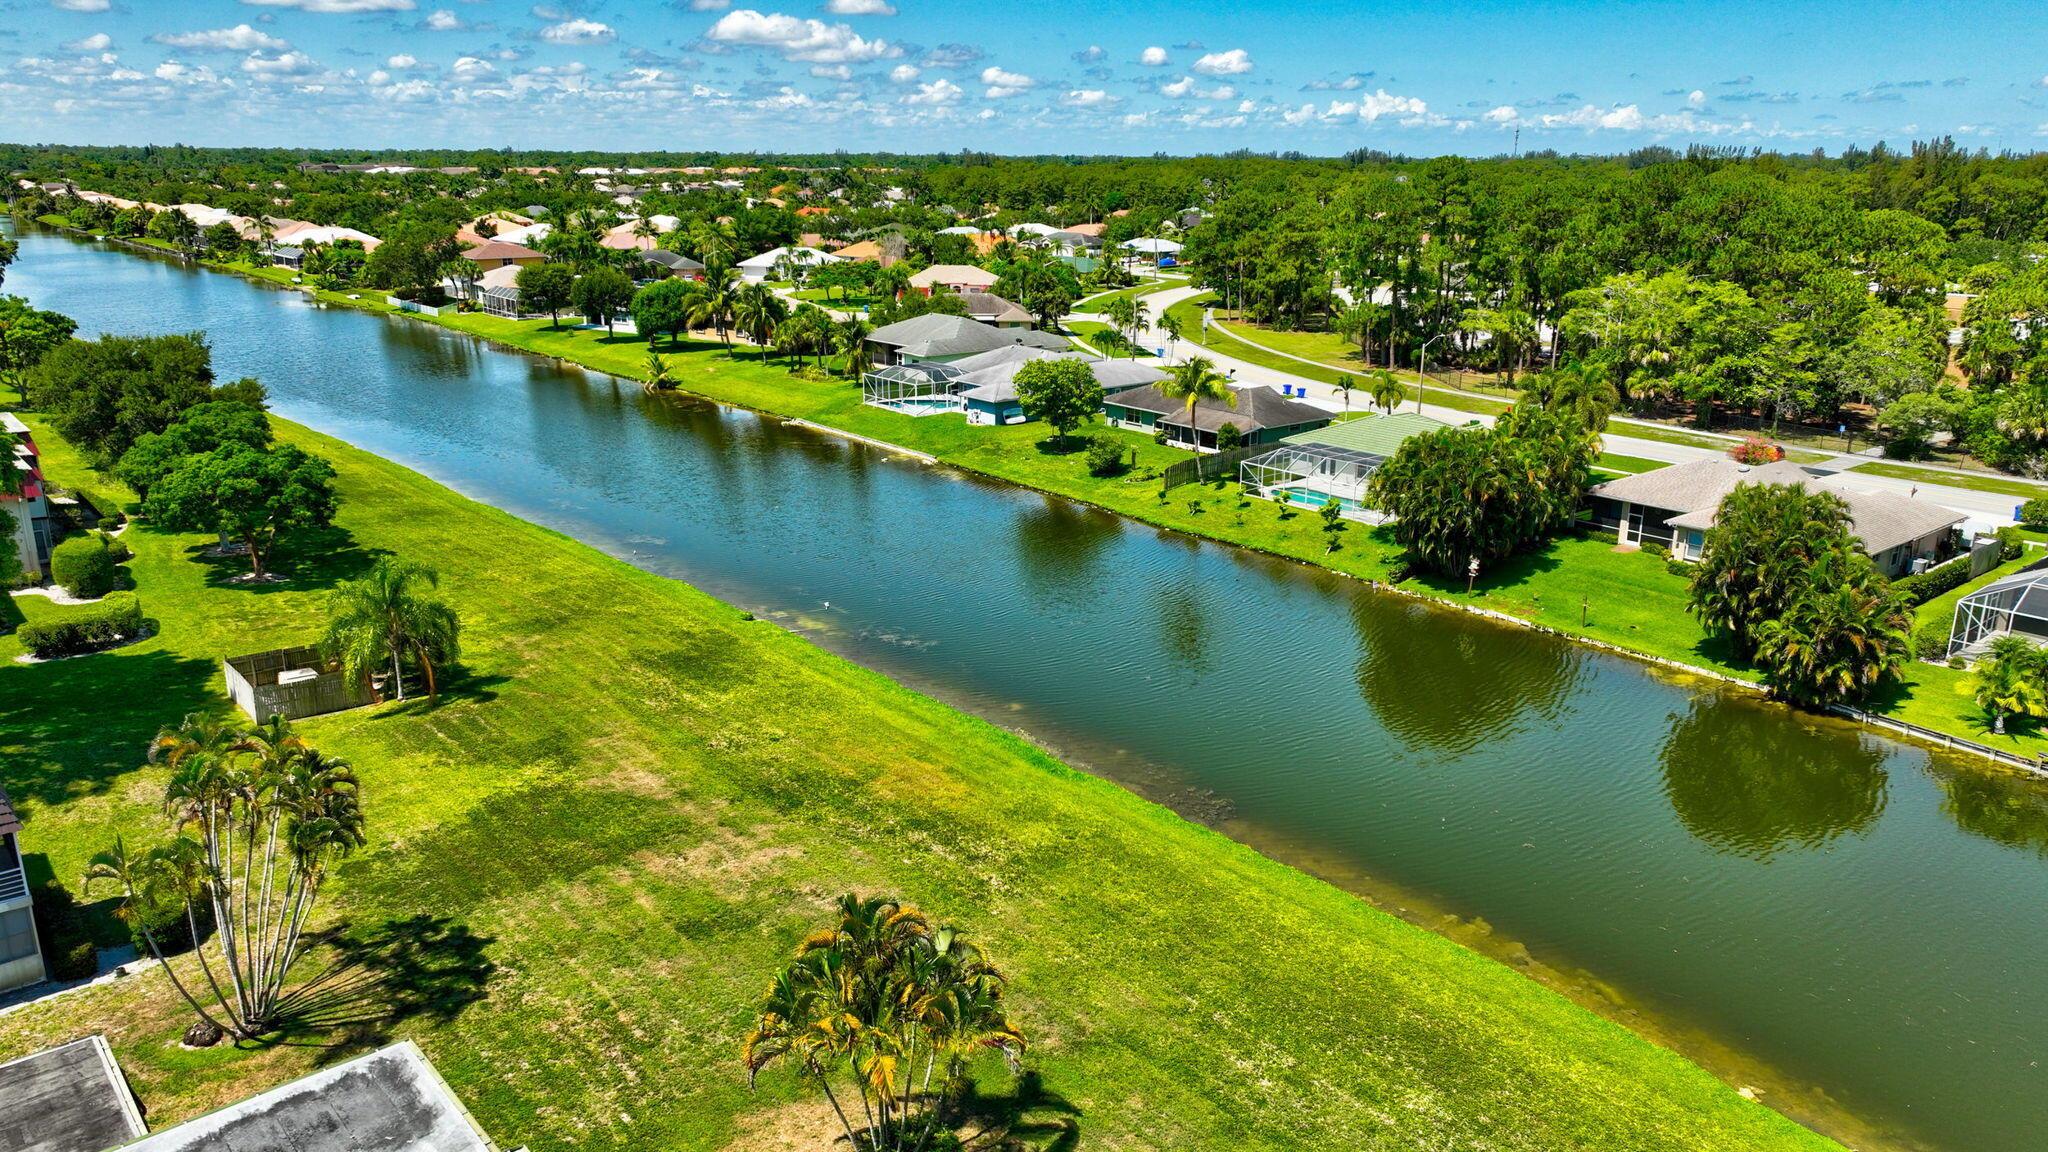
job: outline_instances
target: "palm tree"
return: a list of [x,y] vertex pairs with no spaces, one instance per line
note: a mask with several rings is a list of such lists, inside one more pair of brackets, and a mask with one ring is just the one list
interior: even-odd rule
[[667,365],[658,353],[651,350],[647,353],[645,364],[647,378],[643,385],[644,390],[651,392],[672,390],[676,385],[675,381],[669,373]]
[[1604,430],[1613,411],[1620,405],[1620,394],[1604,369],[1590,362],[1578,361],[1534,376],[1528,391],[1547,410],[1571,412],[1591,433],[1597,434]]
[[689,326],[701,328],[708,326],[715,328],[729,356],[732,346],[728,333],[735,307],[739,277],[737,270],[726,264],[711,264],[704,271],[703,292],[694,300],[689,312]]
[[436,571],[414,562],[381,557],[364,578],[341,583],[330,599],[328,627],[320,647],[329,658],[338,660],[351,681],[369,676],[370,670],[388,660],[397,700],[404,700],[402,660],[410,655],[426,676],[429,699],[437,695],[436,666],[457,659],[459,651],[459,623],[454,610],[425,591],[439,584]]
[[1169,363],[1177,348],[1177,343],[1182,338],[1183,328],[1181,317],[1168,312],[1159,319],[1157,326],[1168,342]]
[[1389,414],[1405,399],[1405,390],[1393,373],[1384,369],[1377,369],[1370,376],[1370,395],[1374,404]]
[[834,331],[833,339],[836,351],[845,357],[845,368],[849,377],[859,380],[872,366],[872,351],[867,342],[867,337],[871,329],[867,322],[857,317],[851,317],[838,323]]
[[1214,401],[1235,409],[1237,398],[1226,377],[1215,371],[1213,362],[1205,357],[1196,356],[1172,368],[1167,377],[1157,385],[1159,392],[1168,399],[1182,401],[1185,406],[1191,447],[1199,447],[1199,434],[1195,422],[1195,410],[1202,401]]
[[1976,666],[1975,701],[1993,717],[1992,732],[2005,734],[2007,716],[2048,716],[2048,699],[2043,692],[2044,660],[2042,652],[2021,636],[2005,635],[1992,642],[1985,656]]
[[772,355],[773,349],[771,342],[777,328],[788,315],[787,304],[763,284],[754,283],[742,286],[736,295],[733,306],[734,322],[741,330],[745,331],[766,356]]

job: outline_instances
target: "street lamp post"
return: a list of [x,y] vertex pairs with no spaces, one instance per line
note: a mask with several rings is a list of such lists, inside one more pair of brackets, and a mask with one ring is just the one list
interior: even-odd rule
[[1439,333],[1425,341],[1418,351],[1418,414],[1422,413],[1422,405],[1426,379],[1426,356],[1428,347],[1437,340],[1444,338],[1447,333]]

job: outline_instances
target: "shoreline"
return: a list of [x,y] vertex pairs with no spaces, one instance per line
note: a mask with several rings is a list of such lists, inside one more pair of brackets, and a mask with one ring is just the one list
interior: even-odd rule
[[[1141,510],[1120,507],[984,469],[962,459],[942,457],[862,433],[697,390],[680,381],[674,391],[701,401],[741,410],[935,466],[941,466],[1098,509],[1158,529],[1311,567],[1360,582],[1372,589],[1557,638],[1664,670],[1727,684],[1797,713],[1801,711],[1772,698],[1766,688],[1757,680],[1553,626],[1435,592],[1423,591],[1327,565],[1254,543],[1230,539],[1145,515]],[[177,259],[182,264],[235,275],[250,283],[299,294],[315,303],[417,321],[483,341],[497,349],[548,359],[604,376],[641,383],[637,378],[569,356],[530,348],[496,335],[478,332],[431,315],[384,306],[379,292],[352,299],[345,293],[319,289],[311,284],[289,284],[237,265],[212,262],[127,238],[106,236],[37,218],[35,224],[74,236],[121,245],[134,251]],[[2048,761],[1986,746],[1967,738],[1840,703],[1821,715],[1930,751],[1966,755],[1982,763],[2048,781]]]

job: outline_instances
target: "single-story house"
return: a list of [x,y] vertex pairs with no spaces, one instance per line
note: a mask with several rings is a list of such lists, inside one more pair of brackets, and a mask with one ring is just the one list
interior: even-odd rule
[[1183,250],[1183,245],[1174,241],[1158,238],[1137,238],[1123,243],[1120,247],[1129,251],[1152,256],[1177,255]]
[[858,262],[863,261],[874,261],[885,267],[894,262],[879,242],[871,239],[844,245],[836,249],[833,254],[842,260]]
[[473,262],[486,271],[508,265],[527,266],[545,263],[548,258],[542,253],[524,245],[493,239],[467,249],[462,253],[462,257]]
[[998,328],[1036,328],[1035,318],[1020,306],[1002,297],[989,292],[969,292],[958,295],[971,318]]
[[286,227],[274,228],[272,241],[302,248],[314,244],[330,245],[343,240],[351,240],[360,244],[366,252],[375,250],[383,242],[378,238],[354,229],[336,226],[323,226],[302,222],[294,222]]
[[1916,560],[1939,561],[1956,551],[1958,527],[1968,516],[1930,502],[1886,492],[1859,491],[1830,478],[1817,476],[1787,460],[1755,467],[1717,456],[1595,484],[1591,489],[1594,524],[1616,531],[1619,544],[1656,543],[1668,548],[1676,558],[1690,561],[1700,559],[1707,530],[1713,527],[1722,499],[1740,484],[1794,484],[1839,495],[1849,507],[1852,532],[1883,574],[1894,577],[1911,573]]
[[1106,231],[1107,225],[1101,222],[1086,223],[1069,225],[1063,230],[1066,231],[1100,239]]
[[775,278],[778,269],[787,262],[800,270],[819,265],[837,262],[838,258],[815,247],[799,246],[787,246],[775,248],[741,262],[737,265],[746,283],[759,283]]
[[479,244],[498,237],[503,230],[524,227],[534,222],[531,218],[508,210],[497,210],[478,217],[458,229],[456,235],[457,240],[468,245]]
[[652,278],[674,277],[702,281],[705,273],[705,264],[681,254],[658,248],[641,252],[638,259]]
[[19,560],[23,574],[34,576],[47,571],[54,533],[45,482],[40,469],[40,457],[29,427],[11,412],[0,412],[0,467],[12,469],[19,477],[18,491],[10,492],[0,489],[0,506],[10,513],[15,522],[12,537],[0,546],[11,547]]
[[[45,970],[34,918],[32,895],[18,841],[22,826],[4,789],[0,787],[0,992],[36,983],[45,978]],[[0,1128],[4,1128],[7,1118],[0,1114]],[[0,1098],[9,1098],[6,1093],[0,1091]]]
[[1335,413],[1283,395],[1267,386],[1234,387],[1235,407],[1211,400],[1198,403],[1191,427],[1185,402],[1162,395],[1156,387],[1145,386],[1106,399],[1103,414],[1112,425],[1148,432],[1164,427],[1167,443],[1203,451],[1216,450],[1220,430],[1225,424],[1236,426],[1243,445],[1267,444],[1332,423]]
[[999,329],[964,316],[930,313],[878,328],[867,336],[873,363],[879,366],[923,362],[946,362],[1016,344],[1056,351],[1064,351],[1072,346],[1062,336],[1025,329]]
[[927,295],[941,289],[964,295],[972,293],[990,291],[999,280],[997,275],[979,267],[968,265],[941,264],[931,266],[914,273],[907,282],[911,289]]
[[148,1134],[137,1102],[104,1036],[95,1033],[0,1065],[0,1149],[39,1152],[99,1152],[123,1146]]
[[287,245],[273,245],[266,253],[272,265],[297,270],[303,269],[304,253],[303,248]]
[[1367,518],[1366,488],[1372,474],[1410,438],[1448,428],[1444,422],[1420,414],[1403,412],[1385,415],[1372,414],[1285,437],[1274,449],[1242,461],[1239,472],[1241,482],[1269,498],[1277,496],[1288,502],[1317,508],[1334,501],[1345,515],[1358,519]]
[[1103,360],[1078,351],[1057,352],[1018,344],[950,362],[948,366],[962,373],[953,383],[952,391],[959,398],[969,424],[998,425],[1024,422],[1026,418],[1015,385],[1016,374],[1026,364],[1039,359],[1071,359],[1087,364],[1106,397],[1159,383],[1168,374],[1153,365],[1131,359]]
[[531,224],[506,228],[498,232],[492,239],[498,241],[532,247],[551,234],[553,225],[545,221],[539,221]]

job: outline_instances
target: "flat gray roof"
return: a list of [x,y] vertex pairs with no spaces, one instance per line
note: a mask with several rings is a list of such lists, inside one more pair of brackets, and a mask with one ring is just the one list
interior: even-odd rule
[[385,1152],[496,1152],[414,1042],[407,1040],[328,1068],[126,1146],[123,1152]]
[[0,1152],[104,1152],[146,1133],[133,1096],[103,1037],[95,1035],[0,1065]]

